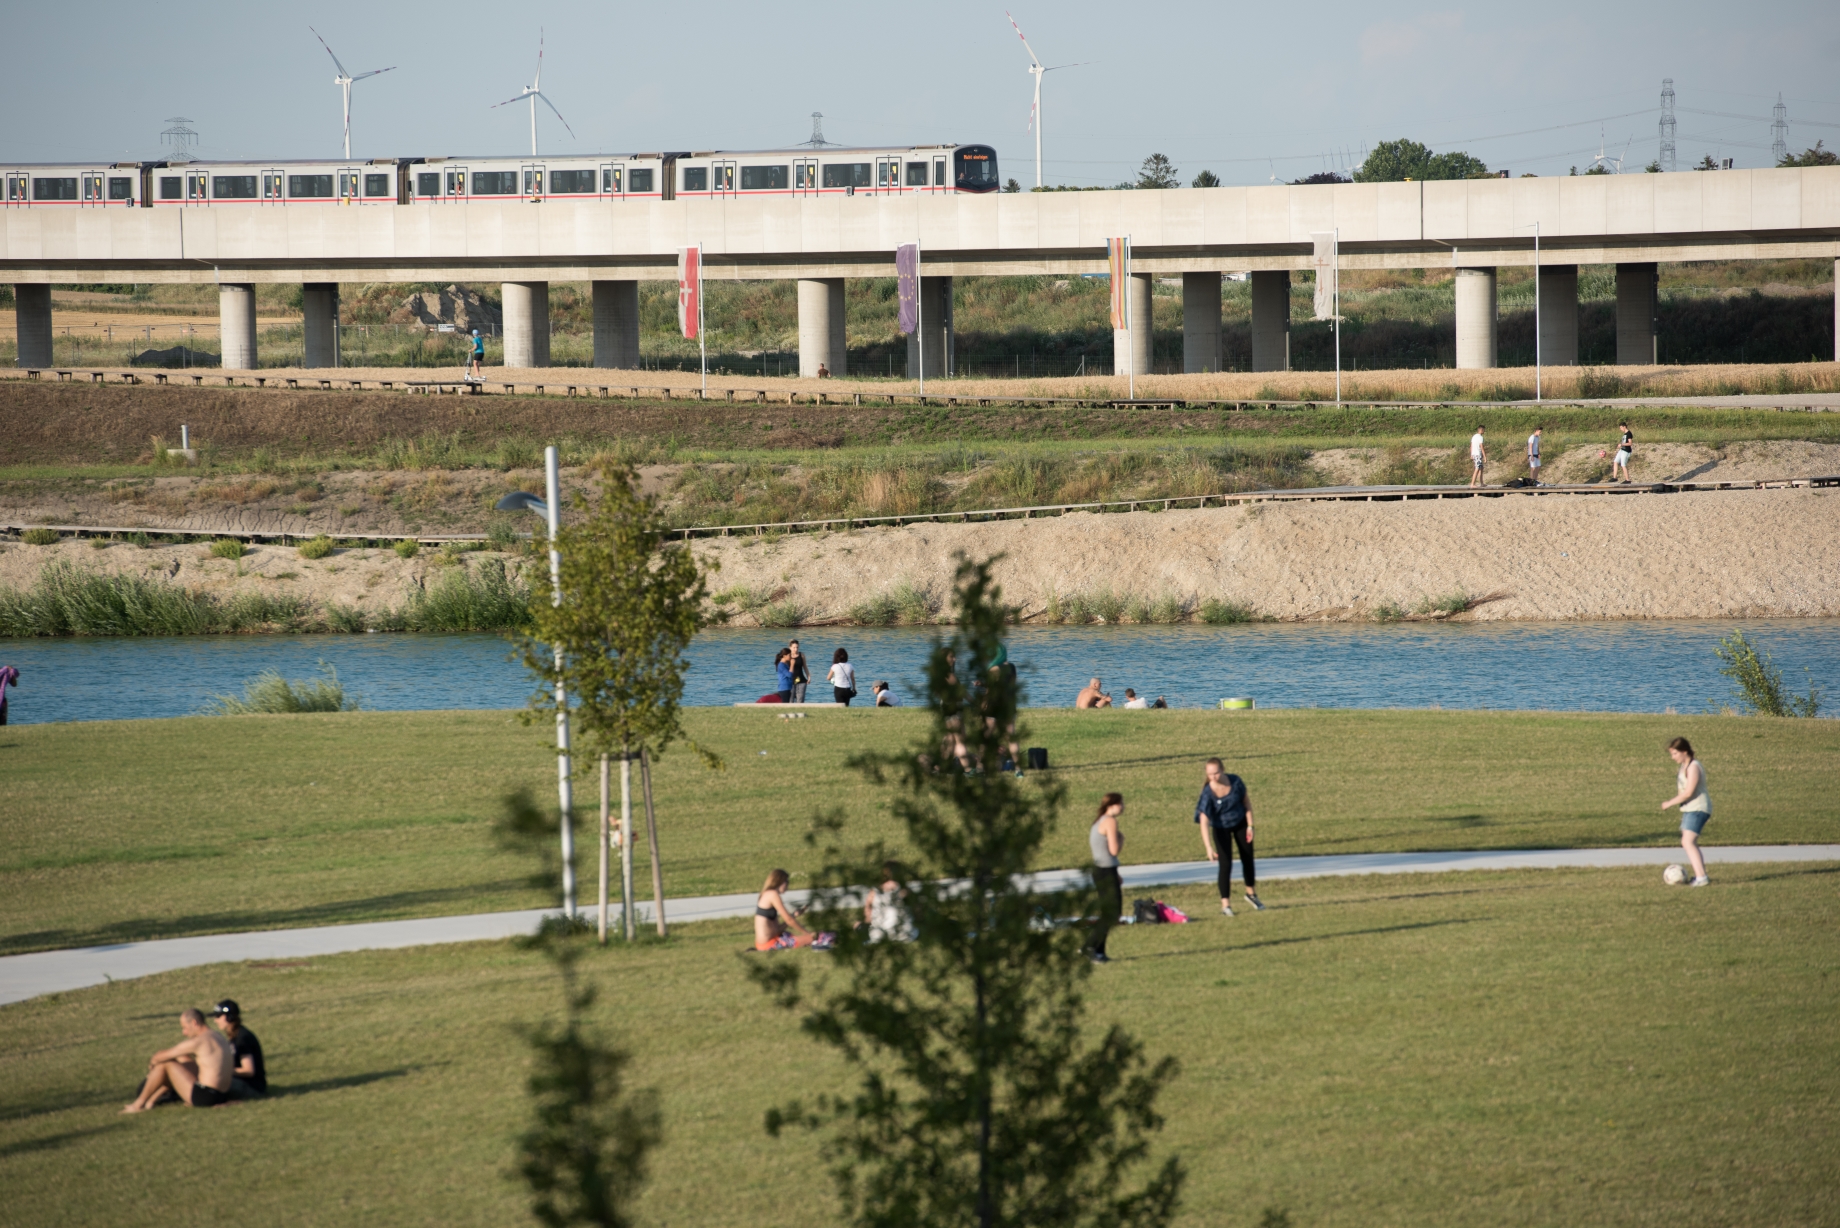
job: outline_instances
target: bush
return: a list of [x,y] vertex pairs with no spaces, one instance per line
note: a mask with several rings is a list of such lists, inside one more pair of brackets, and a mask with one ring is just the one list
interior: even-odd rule
[[518,542],[517,535],[510,519],[506,517],[496,517],[489,521],[487,528],[487,539],[493,549],[505,552],[516,550]]
[[274,670],[266,670],[246,684],[243,697],[216,695],[205,710],[210,715],[234,715],[354,711],[360,707],[355,697],[347,697],[333,667],[322,662],[321,667],[325,677],[315,682],[291,683]]
[[1789,693],[1783,684],[1782,673],[1765,650],[1746,638],[1741,630],[1722,639],[1714,651],[1723,664],[1719,671],[1734,681],[1733,695],[1752,712],[1779,717],[1815,717],[1820,706],[1819,692],[1810,682],[1807,697],[1799,698]]
[[310,609],[304,599],[288,596],[272,596],[260,593],[240,593],[219,607],[216,629],[231,631],[246,631],[276,627],[289,631],[301,630]]
[[300,544],[297,551],[302,558],[313,560],[325,558],[334,552],[334,543],[330,537],[322,534]]
[[219,538],[211,542],[209,552],[212,556],[233,560],[242,558],[247,554],[248,548],[241,540],[230,538]]
[[332,631],[341,633],[358,634],[367,630],[364,612],[356,607],[333,603],[328,606],[327,615],[327,624]]
[[28,545],[55,545],[61,541],[61,536],[56,530],[42,527],[36,527],[24,531],[21,539]]
[[402,614],[402,629],[430,632],[502,631],[523,629],[529,622],[529,593],[526,587],[510,578],[502,560],[486,560],[473,572],[462,569],[447,574],[437,587],[416,593]]
[[1209,625],[1234,625],[1260,621],[1256,611],[1249,605],[1241,603],[1224,601],[1210,598],[1202,603],[1198,612],[1200,621]]
[[109,539],[100,537],[90,538],[89,544],[93,550],[101,550],[106,549],[114,543]]
[[45,568],[31,590],[0,589],[0,637],[85,635],[178,635],[207,633],[220,625],[217,604],[208,596],[132,575],[98,575],[60,561]]
[[1420,615],[1427,615],[1440,613],[1449,615],[1465,612],[1474,604],[1474,599],[1460,588],[1440,597],[1422,596],[1413,612]]
[[788,599],[759,607],[754,613],[762,627],[795,627],[803,625],[810,617],[812,613],[811,608],[795,600]]
[[409,559],[416,557],[419,551],[419,543],[413,539],[403,539],[395,542],[393,546],[394,551],[400,558]]
[[1407,611],[1395,602],[1387,601],[1373,608],[1371,616],[1374,621],[1384,623],[1399,621],[1407,617]]

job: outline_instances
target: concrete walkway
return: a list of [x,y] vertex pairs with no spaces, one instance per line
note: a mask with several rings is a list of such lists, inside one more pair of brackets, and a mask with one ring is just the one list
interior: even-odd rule
[[[552,910],[531,910],[296,929],[233,933],[34,953],[0,958],[0,1004],[194,966],[251,960],[287,960],[365,950],[502,939],[531,933]],[[1260,880],[1370,874],[1420,873],[1460,870],[1661,866],[1686,860],[1679,847],[1663,848],[1387,853],[1275,858],[1259,863]],[[1720,865],[1756,862],[1840,861],[1840,844],[1713,847],[1705,850],[1708,862]],[[755,905],[755,893],[667,899],[667,917],[673,924],[749,916]],[[1215,882],[1215,863],[1201,861],[1128,866],[1122,871],[1126,889]],[[1052,890],[1085,878],[1085,870],[1060,870],[1036,875],[1035,883]],[[646,901],[634,909],[640,923],[651,924],[653,907]],[[790,903],[804,902],[809,892],[787,892]],[[618,905],[614,906],[610,926],[617,924]]]

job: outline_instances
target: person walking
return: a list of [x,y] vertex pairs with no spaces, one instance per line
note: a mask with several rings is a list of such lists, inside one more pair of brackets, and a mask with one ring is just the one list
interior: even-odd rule
[[776,672],[776,689],[780,703],[792,702],[793,689],[792,672],[789,662],[790,652],[788,648],[781,648],[773,659]]
[[1109,962],[1106,947],[1109,934],[1118,923],[1123,906],[1122,885],[1118,859],[1124,842],[1118,823],[1124,809],[1124,799],[1120,793],[1108,793],[1103,797],[1089,832],[1089,843],[1093,861],[1091,875],[1098,898],[1099,916],[1087,950],[1092,962],[1101,964]]
[[1619,442],[1613,460],[1611,482],[1616,483],[1620,472],[1623,485],[1630,482],[1629,464],[1633,456],[1633,434],[1626,422],[1621,422],[1619,426],[1620,434]]
[[1204,765],[1206,777],[1196,809],[1195,820],[1200,827],[1205,850],[1209,860],[1218,862],[1218,883],[1222,914],[1229,917],[1234,915],[1230,905],[1232,854],[1236,846],[1240,855],[1245,900],[1255,911],[1265,908],[1256,894],[1254,851],[1253,811],[1244,781],[1236,775],[1226,772],[1221,758],[1209,758]]
[[839,647],[835,651],[827,677],[833,688],[834,701],[842,706],[848,707],[857,693],[853,666],[849,664],[849,656],[844,648]]
[[1528,438],[1527,443],[1527,461],[1530,472],[1530,480],[1536,488],[1539,484],[1541,464],[1541,454],[1540,449],[1543,426],[1537,426]]
[[476,327],[472,332],[469,371],[469,378],[481,378],[485,351],[485,341]]
[[1486,453],[1484,428],[1480,423],[1470,440],[1470,449],[1473,471],[1469,486],[1473,488],[1482,487],[1486,460]]
[[1681,843],[1695,872],[1690,886],[1701,887],[1709,883],[1699,838],[1712,812],[1705,771],[1687,738],[1676,737],[1667,744],[1668,755],[1677,765],[1677,794],[1661,805],[1662,812],[1674,806],[1680,806]]
[[809,681],[809,661],[802,652],[799,641],[795,639],[789,642],[788,648],[791,671],[792,696],[790,702],[805,703]]

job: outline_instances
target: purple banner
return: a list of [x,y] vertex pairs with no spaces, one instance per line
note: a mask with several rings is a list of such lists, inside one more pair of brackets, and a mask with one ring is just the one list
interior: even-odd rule
[[897,247],[898,307],[898,328],[901,333],[910,335],[916,333],[919,327],[919,251],[917,243]]

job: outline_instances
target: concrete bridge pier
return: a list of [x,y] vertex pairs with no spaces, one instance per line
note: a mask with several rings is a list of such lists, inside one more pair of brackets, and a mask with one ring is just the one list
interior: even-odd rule
[[51,288],[49,284],[15,284],[17,355],[16,365],[20,367],[45,368],[53,365],[53,320],[51,302]]
[[1251,353],[1253,371],[1290,371],[1290,272],[1281,271],[1254,271],[1250,274],[1251,290]]
[[1658,361],[1657,317],[1658,311],[1658,264],[1652,263],[1618,263],[1616,270],[1616,325],[1618,365],[1655,365]]
[[543,368],[549,366],[550,353],[549,286],[547,281],[502,283],[502,297],[504,340],[504,365],[508,368]]
[[1460,268],[1456,270],[1455,299],[1456,368],[1461,369],[1486,369],[1497,367],[1497,269],[1491,268]]
[[1217,272],[1183,273],[1182,277],[1184,366],[1184,373],[1217,372],[1222,369],[1221,310],[1221,274]]
[[845,283],[843,278],[801,279],[798,283],[799,369],[801,377],[816,378],[821,364],[833,377],[846,374]]
[[223,370],[253,370],[257,365],[255,288],[253,284],[223,283],[219,285],[220,297],[220,332]]
[[592,282],[593,339],[593,363],[596,368],[625,370],[639,367],[639,283],[635,280],[597,280]]
[[340,365],[337,328],[339,305],[339,286],[335,283],[305,283],[303,287],[303,368],[336,367]]
[[1539,307],[1539,359],[1543,366],[1576,366],[1578,362],[1578,304],[1577,291],[1578,273],[1576,265],[1541,266],[1538,272]]
[[[954,280],[950,277],[921,277],[921,332],[908,336],[907,378],[919,378],[922,349],[921,339],[924,335],[924,375],[935,377],[951,374],[953,369],[954,328],[952,310]],[[801,342],[805,330],[801,324]]]
[[1140,377],[1152,373],[1154,325],[1153,308],[1153,275],[1132,273],[1126,290],[1132,327],[1129,331],[1114,330],[1114,375],[1123,376],[1128,373]]

